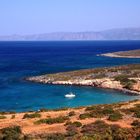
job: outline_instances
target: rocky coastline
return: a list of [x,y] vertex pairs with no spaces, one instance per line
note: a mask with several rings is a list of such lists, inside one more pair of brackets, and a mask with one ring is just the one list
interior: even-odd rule
[[[115,72],[114,73],[115,69],[114,67],[114,71],[111,69],[113,68],[103,68],[101,69],[85,70],[81,70],[72,72],[68,72],[53,74],[44,75],[40,76],[35,76],[26,78],[26,80],[33,82],[35,82],[45,84],[63,85],[68,85],[85,86],[89,86],[101,88],[108,89],[112,89],[122,91],[122,92],[131,94],[140,95],[140,78],[132,77],[128,79],[126,77],[122,80],[126,80],[126,82],[128,85],[128,87],[130,83],[134,81],[134,82],[131,88],[128,88],[121,83],[121,81],[115,79],[119,75],[123,76],[122,75],[118,73],[124,70],[119,70]],[[107,72],[105,73],[104,71],[101,75],[101,72],[98,78],[97,76],[97,71],[101,71],[102,70]],[[103,76],[103,74],[109,75],[111,76]],[[122,66],[122,69],[126,67],[127,66]],[[115,78],[112,76],[110,75],[115,75]],[[117,67],[116,67],[116,69],[121,69]],[[138,72],[139,68],[138,70],[135,70]],[[113,72],[111,72],[112,70]],[[102,75],[102,78],[101,76]]]
[[126,51],[122,51],[110,53],[100,54],[99,56],[113,57],[120,58],[140,58],[140,49],[136,50]]

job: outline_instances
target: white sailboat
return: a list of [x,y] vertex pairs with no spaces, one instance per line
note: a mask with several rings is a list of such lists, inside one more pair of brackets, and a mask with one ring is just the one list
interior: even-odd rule
[[66,98],[73,98],[77,96],[71,92],[70,93],[65,95]]

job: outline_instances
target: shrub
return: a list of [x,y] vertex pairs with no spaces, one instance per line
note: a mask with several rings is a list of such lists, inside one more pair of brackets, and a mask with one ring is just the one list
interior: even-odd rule
[[76,112],[73,111],[69,112],[68,116],[70,116],[70,117],[75,115],[75,113]]
[[108,108],[104,108],[102,111],[103,114],[106,115],[113,114],[114,112],[113,108],[109,107]]
[[136,137],[136,140],[140,140],[140,135]]
[[104,106],[91,106],[86,108],[86,111],[90,111],[89,114],[90,117],[100,118],[111,114],[115,112],[114,111],[112,107],[108,105]]
[[91,111],[96,110],[100,110],[102,108],[99,106],[90,106],[86,108],[85,111]]
[[91,118],[91,115],[88,113],[82,113],[84,114],[80,114],[79,117],[81,119]]
[[127,110],[131,112],[134,113],[134,117],[139,118],[140,118],[140,104],[136,104],[135,107],[129,109]]
[[64,107],[63,108],[53,109],[53,111],[65,111],[69,109],[70,108]]
[[139,118],[140,118],[140,110],[134,113],[134,117]]
[[135,132],[130,130],[132,129],[127,129],[119,127],[121,126],[115,125],[109,125],[104,122],[99,120],[100,121],[96,121],[93,123],[86,125],[83,126],[81,131],[83,134],[83,136],[87,137],[87,140],[88,140],[89,137],[89,140],[116,140],[125,140],[132,139],[133,137],[133,133]]
[[117,121],[121,119],[122,119],[122,114],[118,113],[120,112],[115,112],[115,113],[110,115],[108,119],[108,120],[113,121]]
[[42,108],[38,111],[43,112],[45,112],[50,111],[48,110],[50,109]]
[[66,116],[59,116],[61,117],[52,118],[42,119],[35,122],[35,124],[40,124],[44,123],[49,124],[59,123],[63,123],[67,120],[70,119]]
[[109,125],[107,124],[103,121],[98,120],[93,123],[89,124],[83,126],[81,131],[84,135],[89,136],[96,135],[94,134],[98,135],[102,135],[106,134],[107,131],[108,133]]
[[19,126],[15,126],[13,127],[3,128],[1,131],[3,136],[3,140],[20,140],[22,132],[21,133],[21,128]]
[[14,119],[15,117],[15,115],[13,115],[12,114],[11,119]]
[[132,135],[133,132],[131,132],[131,129],[122,128],[118,125],[111,125],[110,127],[112,139],[115,140],[125,140],[132,139],[133,136]]
[[114,78],[115,81],[121,81],[119,82],[123,83],[129,80],[127,75],[118,75],[115,77]]
[[1,119],[6,119],[6,116],[1,115],[0,118]]
[[40,118],[42,116],[38,113],[33,113],[31,114],[24,114],[23,119],[30,118]]
[[65,136],[64,135],[59,133],[54,133],[56,134],[50,134],[45,138],[48,140],[64,140],[65,138]]
[[140,121],[136,120],[135,120],[130,124],[133,126],[140,127]]
[[71,121],[67,121],[64,125],[65,126],[71,125],[73,123]]
[[132,89],[132,88],[134,84],[135,82],[136,84],[136,81],[132,79],[129,79],[127,75],[118,75],[120,76],[116,76],[114,79],[114,80],[119,81],[120,81],[120,82],[123,86],[123,87],[128,89]]
[[70,125],[66,128],[67,132],[66,136],[73,136],[77,134],[78,134],[78,130],[76,126],[72,125]]
[[82,125],[82,123],[77,121],[74,122],[69,125],[73,125],[77,127],[81,127]]

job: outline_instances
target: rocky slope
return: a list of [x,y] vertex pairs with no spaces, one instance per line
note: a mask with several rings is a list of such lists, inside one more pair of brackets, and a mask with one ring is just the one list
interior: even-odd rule
[[114,89],[119,90],[130,93],[136,94],[140,94],[140,80],[139,76],[140,72],[140,64],[134,65],[119,66],[117,67],[105,68],[91,69],[83,70],[68,72],[54,74],[50,74],[46,75],[32,77],[26,78],[26,80],[47,84],[48,84],[70,85],[89,86],[104,88]]

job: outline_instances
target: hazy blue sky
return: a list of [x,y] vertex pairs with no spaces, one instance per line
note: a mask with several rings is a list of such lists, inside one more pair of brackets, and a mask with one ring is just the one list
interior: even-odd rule
[[0,35],[13,34],[25,34],[44,33],[48,32],[67,31],[94,31],[108,29],[112,28],[135,27],[140,27],[140,0],[0,0]]

